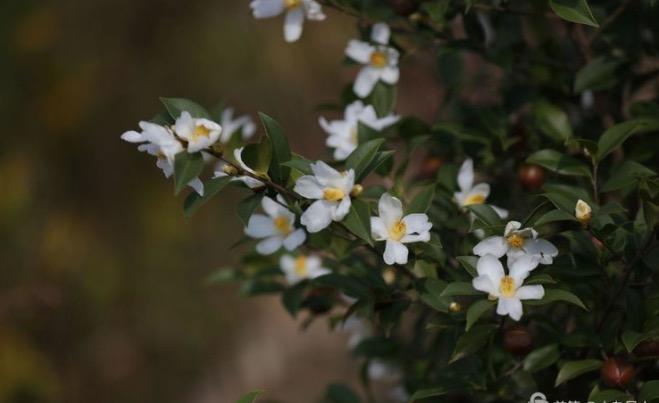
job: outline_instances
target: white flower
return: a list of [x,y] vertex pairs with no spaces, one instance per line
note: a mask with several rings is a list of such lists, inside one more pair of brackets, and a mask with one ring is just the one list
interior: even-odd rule
[[[474,180],[473,159],[466,159],[463,163],[459,171],[457,179],[460,191],[454,193],[454,197],[458,205],[463,208],[471,205],[484,204],[490,193],[490,185],[486,183],[481,183],[474,185]],[[508,218],[508,211],[498,207],[490,205],[502,219]]]
[[225,144],[229,142],[234,134],[238,133],[242,138],[242,140],[247,140],[253,136],[256,130],[256,126],[252,119],[249,115],[244,115],[234,118],[234,108],[228,107],[223,110],[221,117],[220,125],[222,129],[220,140],[221,143]]
[[[152,123],[143,121],[138,124],[143,132],[129,131],[124,133],[121,137],[125,141],[133,143],[139,143],[138,150],[157,157],[156,166],[162,170],[166,178],[170,178],[174,172],[174,163],[176,155],[183,151],[183,146],[173,133],[168,128]],[[204,189],[203,183],[199,178],[195,178],[187,184],[203,197]]]
[[538,233],[532,228],[521,228],[521,223],[515,221],[511,221],[506,224],[503,236],[492,236],[485,239],[476,245],[473,249],[473,253],[478,256],[483,256],[487,254],[493,255],[499,258],[507,254],[508,266],[512,265],[516,260],[523,256],[527,255],[536,257],[541,264],[553,264],[553,258],[558,255],[558,250],[553,244],[546,240],[538,238]]
[[179,138],[186,140],[188,144],[187,149],[188,153],[194,153],[202,150],[212,145],[217,142],[222,132],[222,127],[217,123],[207,119],[201,118],[193,118],[188,112],[184,111],[176,121],[174,127],[174,131]]
[[321,6],[317,1],[311,0],[252,0],[250,6],[254,17],[258,19],[274,17],[286,12],[284,27],[284,37],[287,42],[296,42],[301,36],[305,18],[309,20],[318,21],[324,20],[326,17],[322,10]]
[[478,260],[477,267],[478,276],[472,280],[472,284],[475,289],[489,294],[488,298],[498,301],[496,313],[503,316],[508,315],[517,322],[523,313],[521,300],[542,299],[544,295],[544,288],[540,285],[523,286],[523,283],[531,271],[537,267],[538,259],[532,256],[523,256],[516,260],[509,268],[509,274],[505,274],[502,264],[495,255],[485,255]]
[[351,349],[355,348],[360,342],[372,336],[373,335],[373,331],[370,325],[370,323],[359,317],[353,314],[341,323],[340,330],[345,333],[348,333],[350,336],[348,340],[348,347]]
[[301,217],[301,222],[307,229],[311,233],[319,232],[330,225],[332,221],[342,221],[350,210],[351,204],[350,194],[354,185],[355,172],[351,169],[343,172],[339,172],[322,161],[311,164],[313,175],[306,175],[299,178],[296,182],[294,190],[303,197],[316,200],[307,209]]
[[382,118],[378,118],[374,108],[370,105],[366,106],[362,101],[357,100],[346,107],[344,113],[344,120],[338,120],[328,121],[323,117],[319,118],[319,122],[324,131],[329,135],[326,142],[327,146],[335,149],[334,154],[334,159],[338,161],[344,160],[358,147],[358,128],[360,122],[375,130],[380,131],[389,126],[396,123],[400,118],[398,115],[389,115]]
[[401,201],[387,193],[383,193],[379,200],[378,207],[379,217],[371,217],[371,227],[372,237],[377,241],[386,241],[386,246],[383,256],[385,263],[389,265],[398,264],[406,264],[408,260],[408,248],[403,244],[418,242],[428,242],[430,239],[430,230],[432,226],[426,214],[410,214],[404,217]]
[[[295,228],[295,215],[288,209],[274,200],[268,197],[264,197],[262,201],[262,207],[267,215],[259,214],[253,214],[250,218],[247,226],[245,230],[246,235],[258,239],[263,239],[256,245],[256,250],[261,254],[266,255],[271,254],[277,251],[283,246],[289,251],[293,251],[303,243],[306,239],[306,234],[304,230]],[[284,200],[279,199],[281,203]]]
[[585,225],[589,223],[592,218],[592,209],[589,204],[584,201],[579,199],[576,204],[575,211],[575,215],[578,221]]
[[[242,176],[237,176],[231,179],[237,181],[241,181],[247,186],[251,189],[257,189],[262,188],[266,185],[263,182],[250,176],[244,175],[240,175]],[[242,152],[244,148],[238,148],[234,150],[234,158],[240,167],[245,171],[256,175],[256,172],[249,167],[243,162],[242,157]],[[224,170],[227,165],[225,162],[221,161],[217,165],[214,173],[214,178],[227,176],[227,174]]]
[[364,65],[358,75],[353,86],[353,90],[358,96],[363,98],[369,95],[378,81],[381,80],[388,84],[397,84],[399,77],[399,70],[398,66],[399,52],[392,47],[388,46],[390,35],[390,29],[388,25],[384,23],[378,23],[373,26],[371,34],[371,39],[374,44],[357,40],[352,40],[349,42],[345,52],[348,57],[359,63]]
[[396,365],[380,359],[373,359],[369,361],[367,370],[368,378],[373,381],[390,382],[395,382],[399,381],[402,377],[402,373],[400,368]]
[[312,255],[308,256],[302,255],[295,257],[288,255],[283,255],[280,259],[280,266],[286,277],[288,283],[292,285],[306,279],[312,279],[332,272],[329,269],[322,267],[322,262],[320,258]]

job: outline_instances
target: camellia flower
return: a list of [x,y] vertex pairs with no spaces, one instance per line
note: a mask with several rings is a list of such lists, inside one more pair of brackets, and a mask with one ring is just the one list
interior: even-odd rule
[[540,285],[523,285],[524,280],[528,277],[529,273],[537,267],[538,261],[537,257],[527,255],[519,258],[509,266],[509,274],[505,273],[502,265],[496,256],[488,254],[480,258],[477,263],[478,276],[472,280],[472,284],[475,289],[489,294],[489,299],[498,300],[496,313],[503,316],[507,315],[517,322],[522,316],[523,310],[521,300],[538,299],[544,298],[544,288]]
[[353,86],[353,90],[358,96],[363,98],[369,95],[379,80],[392,85],[397,83],[399,78],[399,70],[398,66],[399,52],[392,47],[388,46],[390,35],[390,29],[388,25],[384,23],[378,23],[373,26],[371,34],[371,39],[374,44],[357,40],[352,40],[349,42],[345,52],[348,57],[359,63],[364,65],[358,75]]
[[430,239],[430,230],[432,226],[426,214],[410,214],[404,217],[401,201],[387,193],[383,193],[379,200],[378,207],[379,217],[371,217],[371,225],[372,237],[377,241],[386,241],[386,245],[383,257],[386,264],[406,264],[408,260],[408,248],[403,244],[418,242],[428,242]]
[[360,122],[369,127],[375,130],[380,131],[387,127],[396,123],[401,117],[392,114],[379,119],[372,105],[364,105],[363,101],[358,100],[346,106],[344,113],[344,120],[338,120],[328,121],[323,117],[319,118],[319,122],[324,131],[329,135],[326,142],[327,146],[335,149],[334,154],[334,159],[338,161],[344,160],[358,147],[358,128]]
[[250,5],[254,17],[258,19],[274,17],[286,12],[284,27],[284,37],[287,42],[296,42],[301,36],[305,18],[314,21],[320,21],[326,18],[321,6],[317,1],[311,0],[253,0]]
[[558,255],[558,250],[553,244],[546,240],[538,238],[538,233],[532,228],[521,228],[521,223],[515,221],[511,221],[506,224],[503,236],[492,236],[483,240],[473,248],[473,253],[478,256],[493,255],[499,258],[507,254],[508,266],[512,265],[514,261],[523,256],[528,255],[536,257],[541,264],[553,264],[553,258]]
[[252,119],[249,115],[244,115],[234,118],[234,108],[228,107],[223,110],[221,117],[220,125],[222,129],[220,140],[221,143],[225,144],[229,142],[234,134],[239,134],[242,138],[242,140],[247,140],[253,136],[256,131],[256,126]]
[[[474,180],[473,159],[466,159],[463,163],[459,171],[457,179],[460,191],[454,193],[454,197],[458,205],[463,208],[471,205],[484,204],[490,193],[490,185],[486,183],[481,183],[474,185]],[[507,218],[508,214],[507,210],[494,206],[490,205],[497,213],[503,219]]]
[[[266,186],[263,182],[250,176],[245,175],[235,176],[235,170],[229,165],[222,161],[217,164],[214,174],[214,178],[227,176],[231,173],[233,177],[232,180],[237,180],[242,182],[251,189],[258,189]],[[256,175],[256,172],[245,164],[242,159],[242,152],[244,148],[234,149],[234,158],[238,164],[243,170]],[[232,174],[231,171],[234,171]]]
[[302,255],[295,257],[288,255],[283,255],[280,259],[280,266],[286,277],[288,283],[292,285],[306,279],[312,279],[332,272],[329,269],[322,267],[322,262],[320,258],[312,255],[310,256]]
[[576,204],[575,211],[575,215],[578,221],[585,225],[589,223],[592,218],[592,209],[589,204],[584,201],[579,199]]
[[[121,137],[125,141],[133,143],[139,143],[138,150],[154,156],[157,158],[156,166],[162,170],[166,178],[170,178],[174,172],[174,166],[175,156],[184,150],[182,144],[171,131],[172,130],[157,124],[143,121],[138,124],[143,132],[129,131],[124,133]],[[195,178],[188,183],[197,193],[203,196],[204,192],[204,187],[203,183],[199,178]]]
[[188,153],[194,153],[209,147],[217,142],[222,132],[222,128],[219,124],[208,119],[200,118],[193,118],[188,112],[184,111],[176,121],[174,127],[174,131],[179,138],[186,140],[188,144],[187,149]]
[[310,165],[314,175],[306,175],[299,178],[296,182],[294,190],[303,197],[315,200],[301,216],[301,222],[311,234],[318,232],[329,226],[332,221],[342,221],[350,210],[351,204],[350,194],[353,188],[355,176],[354,170],[340,172],[321,161],[317,162]]
[[[259,214],[253,214],[250,218],[247,226],[245,230],[246,235],[258,239],[263,239],[256,245],[256,250],[261,254],[266,255],[271,254],[277,251],[283,246],[289,251],[293,251],[303,243],[306,239],[306,234],[304,230],[295,228],[295,215],[290,210],[274,200],[268,197],[264,197],[262,201],[262,207],[267,215]],[[282,199],[278,200],[283,203]]]

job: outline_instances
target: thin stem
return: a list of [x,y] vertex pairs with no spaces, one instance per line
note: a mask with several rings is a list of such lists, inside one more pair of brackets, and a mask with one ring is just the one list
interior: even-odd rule
[[592,162],[593,164],[593,171],[591,181],[593,189],[593,193],[594,201],[598,206],[600,202],[598,184],[598,162],[596,162],[594,158]]
[[607,17],[593,33],[588,39],[587,41],[588,47],[599,37],[601,33],[619,17],[626,9],[632,2],[634,0],[624,0],[614,11],[614,12]]

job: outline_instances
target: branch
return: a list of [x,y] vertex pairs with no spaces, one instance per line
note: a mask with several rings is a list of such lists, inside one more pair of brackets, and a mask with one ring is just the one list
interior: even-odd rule
[[588,47],[590,46],[608,26],[612,24],[626,9],[632,2],[634,0],[624,0],[614,11],[614,12],[607,17],[593,33],[587,40]]

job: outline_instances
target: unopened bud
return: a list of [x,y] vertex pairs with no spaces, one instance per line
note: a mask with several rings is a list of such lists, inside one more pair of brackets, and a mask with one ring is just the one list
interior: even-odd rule
[[457,313],[462,311],[462,305],[457,302],[451,302],[449,306],[449,310],[454,313]]
[[224,165],[222,169],[224,173],[228,175],[229,176],[234,176],[238,174],[238,170],[233,166],[226,164],[228,165]]
[[383,272],[382,275],[383,279],[387,285],[391,285],[395,282],[396,278],[396,274],[395,270],[391,267],[387,267]]
[[592,218],[592,208],[583,200],[579,199],[576,204],[575,215],[578,221],[585,225],[589,223]]
[[359,184],[355,184],[357,185],[354,185],[351,191],[351,196],[356,197],[358,197],[363,191],[363,186]]

